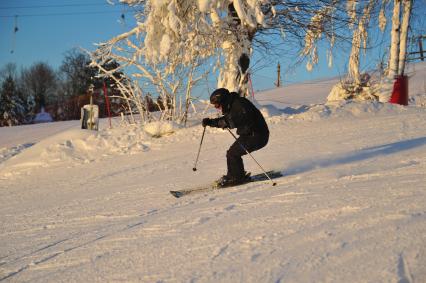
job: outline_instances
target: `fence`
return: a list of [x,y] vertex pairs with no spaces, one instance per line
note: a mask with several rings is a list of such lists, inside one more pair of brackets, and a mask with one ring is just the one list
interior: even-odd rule
[[419,36],[415,36],[412,40],[412,44],[413,46],[417,45],[418,49],[418,51],[415,51],[407,53],[407,61],[415,61],[419,60],[424,61],[425,59],[425,53],[426,53],[423,48],[423,42],[426,38],[426,35],[421,35]]

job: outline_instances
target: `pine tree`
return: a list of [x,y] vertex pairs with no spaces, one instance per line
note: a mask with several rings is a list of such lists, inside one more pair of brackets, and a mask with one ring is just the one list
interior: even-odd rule
[[0,126],[10,126],[19,125],[23,121],[24,109],[21,102],[17,88],[15,82],[11,76],[8,76],[3,83],[0,92]]

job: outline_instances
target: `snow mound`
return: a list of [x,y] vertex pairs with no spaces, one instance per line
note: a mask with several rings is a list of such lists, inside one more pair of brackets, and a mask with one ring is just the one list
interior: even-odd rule
[[178,125],[172,122],[168,121],[155,121],[147,124],[143,127],[144,131],[151,135],[153,137],[160,137],[171,134],[175,132],[176,128],[179,128]]
[[276,107],[272,105],[266,105],[268,106],[264,106],[259,109],[262,114],[265,118],[267,118],[279,115],[283,112],[282,111]]
[[348,100],[346,101],[331,101],[325,104],[320,104],[308,106],[303,106],[295,108],[291,108],[289,107],[283,110],[282,116],[286,119],[291,119],[309,121],[318,121],[322,119],[333,118],[348,118],[350,119],[354,117],[369,117],[377,115],[392,115],[404,112],[409,110],[414,112],[423,110],[421,108],[413,107],[407,107],[395,104],[386,103],[382,103],[375,101],[358,101]]
[[253,99],[255,100],[251,100],[253,104],[257,107],[265,118],[273,117],[274,116],[281,115],[282,113],[282,111],[278,108],[275,106],[271,104],[264,104],[262,105],[257,102],[257,100]]
[[419,107],[426,107],[426,94],[422,95],[417,95],[410,98],[410,104],[413,104]]
[[352,99],[359,101],[377,100],[378,96],[378,88],[373,86],[368,85],[357,87],[353,85],[341,82],[334,85],[327,98],[327,101],[338,101]]
[[4,162],[0,164],[0,175],[7,176],[17,173],[21,170],[25,171],[36,166],[47,167],[57,164],[67,163],[73,165],[88,163],[100,160],[105,157],[112,155],[123,154],[133,154],[149,150],[148,142],[142,142],[147,139],[145,133],[137,126],[129,126],[115,129],[108,129],[97,132],[95,131],[76,129],[67,130],[58,134],[45,139],[33,145],[27,145],[14,150],[2,150],[7,153],[3,158]]

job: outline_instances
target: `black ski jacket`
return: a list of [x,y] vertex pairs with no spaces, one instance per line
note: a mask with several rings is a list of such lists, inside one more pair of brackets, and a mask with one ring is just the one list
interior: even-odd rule
[[221,128],[231,128],[229,129],[237,128],[237,134],[243,136],[249,136],[256,135],[269,136],[269,130],[264,118],[260,111],[247,99],[238,95],[237,93],[231,92],[222,106],[222,112],[223,116],[215,119],[211,119],[211,126]]

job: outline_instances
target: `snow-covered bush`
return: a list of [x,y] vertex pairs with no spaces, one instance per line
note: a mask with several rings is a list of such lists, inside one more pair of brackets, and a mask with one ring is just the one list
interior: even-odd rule
[[145,132],[149,134],[154,137],[160,137],[171,134],[178,128],[178,125],[170,121],[156,121],[145,124],[143,128]]
[[375,101],[379,100],[380,92],[380,88],[378,84],[372,83],[369,74],[362,74],[360,82],[356,82],[351,80],[341,81],[335,85],[334,85],[327,98],[327,101],[354,100],[357,101]]
[[[105,44],[101,44],[97,50],[90,54],[92,59],[91,65],[96,67],[100,70],[101,76],[112,78],[124,101],[127,106],[127,110],[132,116],[132,121],[136,122],[133,113],[139,113],[142,121],[149,121],[153,119],[166,120],[173,120],[177,122],[184,122],[188,110],[192,102],[191,90],[197,81],[205,77],[206,73],[200,71],[196,77],[194,74],[195,70],[200,64],[199,62],[200,58],[194,55],[192,64],[188,66],[179,63],[178,58],[175,58],[167,63],[162,64],[150,62],[146,56],[144,43],[140,36],[145,36],[146,32],[140,25],[124,36],[116,38]],[[151,115],[149,111],[153,108],[148,101],[153,102],[151,93],[145,90],[147,86],[154,87],[158,96],[155,103],[156,108],[161,112],[161,115]],[[110,70],[103,69],[102,65],[111,60],[114,60],[119,63],[116,69]],[[113,76],[113,72],[122,72],[127,75],[117,78]],[[133,55],[125,57],[129,54]]]

